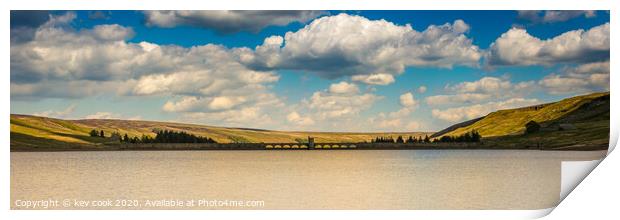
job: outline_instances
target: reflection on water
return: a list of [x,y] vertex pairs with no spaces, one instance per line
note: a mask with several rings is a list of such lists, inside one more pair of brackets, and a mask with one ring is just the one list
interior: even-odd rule
[[[571,152],[492,150],[395,150],[389,151],[374,150],[354,151],[134,151],[112,152],[11,152],[11,207],[16,210],[15,200],[69,199],[90,200],[119,199],[142,200],[196,200],[200,199],[217,200],[255,200],[264,201],[264,209],[538,209],[556,206],[560,192],[560,161],[565,160],[589,160],[600,159],[606,152]],[[218,209],[228,209],[236,207],[218,207]]]

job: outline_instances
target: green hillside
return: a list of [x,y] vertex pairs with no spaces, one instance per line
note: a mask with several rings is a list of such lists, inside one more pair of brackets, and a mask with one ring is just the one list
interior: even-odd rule
[[[596,93],[568,98],[557,102],[521,108],[496,111],[477,119],[455,125],[436,133],[431,137],[456,136],[474,130],[478,131],[488,142],[500,142],[504,144],[521,144],[527,142],[535,142],[556,147],[582,145],[606,145],[609,140],[610,92]],[[533,121],[540,125],[540,131],[526,134],[526,123]]]
[[11,114],[11,149],[35,149],[74,148],[82,149],[93,148],[103,148],[108,145],[118,143],[108,138],[89,137],[89,133],[92,129],[103,130],[109,136],[113,131],[122,134],[127,134],[131,137],[146,135],[155,136],[154,129],[163,129],[187,132],[193,134],[212,138],[219,143],[293,143],[307,140],[307,136],[314,136],[316,142],[360,142],[369,141],[378,136],[418,136],[430,135],[430,133],[420,132],[396,133],[364,133],[320,132],[275,131],[255,129],[233,128],[166,122],[102,119],[65,120],[27,115]]

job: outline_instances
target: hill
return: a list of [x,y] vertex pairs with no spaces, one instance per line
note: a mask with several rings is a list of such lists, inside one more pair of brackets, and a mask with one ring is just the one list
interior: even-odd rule
[[461,128],[469,126],[474,123],[484,118],[482,117],[478,118],[477,118],[466,121],[452,125],[442,130],[435,133],[430,136],[432,138],[440,137],[453,131],[459,128]]
[[[609,141],[610,92],[604,92],[572,97],[556,102],[520,108],[503,110],[490,113],[483,117],[454,125],[432,135],[431,137],[452,136],[457,136],[473,130],[478,131],[487,142],[499,142],[504,145],[530,143],[535,142],[546,146],[555,148],[581,146],[606,146]],[[526,124],[531,121],[536,122],[540,127],[539,131],[525,134]]]
[[122,135],[127,133],[130,137],[146,135],[155,136],[154,129],[164,129],[178,131],[184,131],[196,135],[212,138],[219,143],[293,143],[306,141],[308,136],[316,137],[314,142],[345,143],[369,141],[378,136],[413,136],[417,137],[432,134],[427,132],[389,133],[364,133],[342,132],[308,132],[286,131],[276,131],[256,129],[220,127],[201,125],[167,122],[103,119],[67,120],[26,115],[11,114],[11,150],[45,149],[54,150],[54,148],[95,149],[118,143],[108,138],[89,137],[89,132],[93,129],[102,130],[108,135],[115,131]]

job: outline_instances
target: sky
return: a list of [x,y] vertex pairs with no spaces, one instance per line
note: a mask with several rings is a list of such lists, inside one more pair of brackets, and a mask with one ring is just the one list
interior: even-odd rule
[[277,130],[378,132],[383,131],[436,131],[456,123],[480,117],[493,111],[555,101],[576,95],[609,90],[609,11],[11,11],[11,82],[11,114],[27,114],[66,119],[115,119],[169,121],[218,126],[256,128]]

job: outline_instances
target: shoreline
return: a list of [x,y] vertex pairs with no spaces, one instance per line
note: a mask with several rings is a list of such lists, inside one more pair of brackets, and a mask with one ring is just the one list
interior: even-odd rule
[[[306,144],[296,144],[292,143],[282,144],[259,143],[213,144],[183,144],[175,143],[173,144],[130,144],[108,145],[82,146],[62,147],[47,147],[43,148],[29,147],[15,147],[11,146],[10,152],[57,152],[80,151],[319,151],[342,150],[527,150],[550,151],[595,151],[608,150],[610,145],[592,145],[590,146],[578,145],[558,147],[557,146],[549,147],[524,144],[517,146],[512,146],[478,143],[453,143],[449,144],[443,143],[419,144],[381,143],[331,143],[325,144],[317,143],[316,146],[329,146],[329,148],[313,148],[315,149],[300,148]],[[279,148],[272,148],[277,145]],[[285,149],[281,147],[287,146]],[[271,148],[266,147],[271,145]]]

